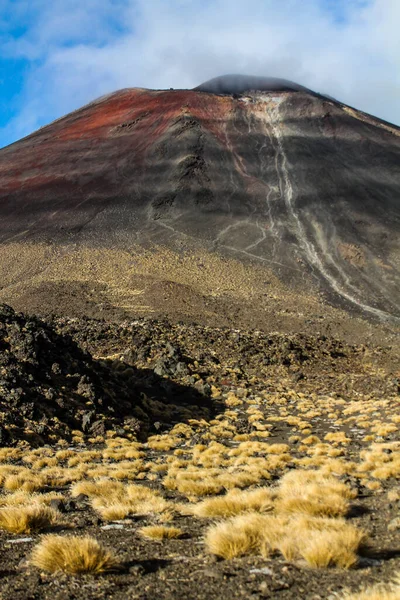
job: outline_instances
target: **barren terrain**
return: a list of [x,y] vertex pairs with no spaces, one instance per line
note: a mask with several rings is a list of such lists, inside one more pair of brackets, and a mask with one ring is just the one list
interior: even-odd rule
[[209,81],[193,90],[122,90],[94,102],[0,151],[0,502],[0,600],[205,599],[400,600],[400,494],[399,181],[400,129],[289,81],[231,76]]
[[[144,319],[119,324],[87,319],[56,318],[47,323],[2,309],[3,354],[20,358],[13,372],[21,387],[13,408],[2,413],[2,436],[7,445],[0,450],[2,486],[0,524],[3,553],[1,596],[4,600],[26,598],[217,598],[230,597],[326,599],[352,597],[343,592],[390,580],[400,567],[399,478],[399,366],[396,346],[349,344],[324,335],[268,333]],[[40,541],[49,532],[59,536],[89,535],[105,545],[116,561],[108,573],[89,575],[50,573],[41,553],[39,567],[34,566]],[[76,384],[72,417],[64,413],[62,400]],[[37,412],[46,410],[47,418],[40,420],[26,408],[34,397]],[[3,374],[3,393],[10,406],[12,384]],[[42,380],[25,378],[35,363],[42,373]],[[35,507],[42,514],[39,523],[27,514]],[[123,420],[128,401],[135,419]],[[17,515],[6,515],[13,508]]]

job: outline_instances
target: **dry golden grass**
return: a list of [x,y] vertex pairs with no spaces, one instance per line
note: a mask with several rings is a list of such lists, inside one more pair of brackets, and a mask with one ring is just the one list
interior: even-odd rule
[[27,534],[44,530],[56,526],[65,526],[60,513],[49,507],[41,505],[28,506],[22,505],[16,506],[4,507],[0,509],[0,528],[12,533],[20,534],[27,533]]
[[397,489],[391,490],[390,490],[387,495],[389,501],[392,502],[400,500],[400,488]]
[[368,489],[373,491],[377,491],[381,489],[382,488],[382,484],[378,481],[375,481],[371,480],[373,481],[368,481],[364,483],[364,486]]
[[15,460],[22,459],[24,454],[22,450],[21,449],[13,448],[0,448],[0,462],[1,462],[9,460]]
[[232,393],[229,393],[225,400],[225,405],[229,407],[235,407],[239,406],[243,404],[243,400],[242,400],[238,398]]
[[122,501],[118,501],[110,502],[110,504],[105,505],[100,502],[102,501],[98,499],[94,499],[92,503],[93,508],[98,512],[102,519],[106,521],[112,521],[124,519],[133,513],[133,509],[130,504]]
[[142,485],[132,484],[125,486],[121,485],[112,493],[108,494],[92,494],[92,506],[100,515],[105,520],[111,521],[122,519],[130,515],[159,515],[163,513],[170,513],[174,510],[172,503],[167,501],[157,492]]
[[[101,450],[82,447],[73,451],[61,445],[54,449],[46,447],[29,452],[0,451],[0,479],[4,485],[4,494],[0,496],[0,504],[26,508],[27,503],[47,505],[51,495],[34,492],[44,486],[71,485],[71,495],[75,497],[81,494],[88,496],[92,506],[105,521],[113,521],[132,516],[151,516],[152,525],[138,531],[147,539],[159,540],[174,536],[179,529],[164,525],[175,518],[177,511],[200,518],[219,519],[206,531],[205,540],[208,551],[224,558],[254,554],[266,557],[281,555],[287,560],[305,563],[314,568],[350,568],[357,564],[358,554],[367,536],[344,519],[356,492],[340,480],[341,476],[351,475],[376,494],[384,490],[388,501],[396,501],[400,495],[398,489],[390,490],[394,478],[400,476],[400,442],[378,441],[378,436],[395,432],[393,425],[384,429],[386,415],[374,418],[378,405],[372,398],[369,405],[359,401],[350,403],[340,398],[310,396],[289,390],[283,384],[279,392],[259,392],[257,397],[240,388],[235,395],[214,387],[212,394],[230,407],[210,421],[189,419],[187,423],[179,423],[167,434],[152,436],[145,445],[108,432],[105,439],[91,441],[104,445]],[[148,485],[138,485],[141,480],[161,481],[164,488],[177,491],[192,502],[181,505],[168,501]],[[350,442],[355,427],[370,428],[372,444],[358,452]],[[283,424],[287,431],[286,443],[271,443],[274,422]],[[322,439],[320,424],[329,414],[337,427]],[[250,433],[239,433],[238,423],[244,419]],[[278,475],[278,485],[266,487],[266,481]],[[76,434],[78,442],[83,445],[83,436]],[[200,442],[192,446],[193,434]]]
[[210,477],[203,476],[202,480],[200,474],[198,479],[196,479],[181,475],[176,477],[172,477],[168,474],[163,483],[167,489],[176,490],[189,498],[199,496],[204,496],[218,494],[224,489],[222,484],[218,481]]
[[37,471],[42,469],[46,467],[50,467],[55,466],[57,465],[58,461],[55,457],[51,458],[41,458],[37,460],[32,463],[32,468]]
[[114,554],[108,550],[95,539],[89,536],[82,537],[74,536],[47,535],[42,538],[40,543],[33,549],[30,560],[31,564],[43,570],[51,572],[62,572],[74,574],[85,573],[100,573],[117,569],[120,565]]
[[293,497],[282,498],[279,502],[279,509],[282,513],[293,514],[297,513],[318,516],[324,516],[333,517],[344,516],[348,511],[348,502],[344,499],[337,496],[330,498],[326,496],[322,490],[315,486],[315,493],[310,489],[304,492],[304,497],[299,493]]
[[60,450],[55,453],[55,456],[58,461],[64,461],[76,456],[76,452],[72,450],[66,449],[64,450]]
[[248,554],[252,554],[257,553],[262,539],[261,534],[265,521],[265,517],[259,514],[254,513],[235,517],[212,526],[206,531],[205,542],[208,552],[225,559],[230,559]]
[[265,557],[269,557],[275,553],[280,552],[288,561],[304,559],[311,567],[318,568],[337,567],[347,569],[352,567],[357,563],[358,557],[357,553],[361,546],[366,543],[366,535],[364,531],[360,530],[340,519],[300,518],[293,519],[278,515],[262,515],[255,513],[250,513],[228,519],[209,528],[205,537],[205,544],[209,552],[223,558],[228,559],[249,554],[260,554]]
[[348,569],[354,566],[358,560],[358,550],[367,542],[367,537],[365,532],[341,520],[329,520],[323,519],[320,526],[317,518],[314,524],[312,520],[308,520],[303,523],[296,523],[296,528],[295,533],[289,534],[288,538],[292,543],[298,555],[305,560],[311,567],[318,568],[336,567]]
[[161,497],[158,492],[143,485],[135,484],[131,484],[126,486],[125,490],[127,495],[130,500],[135,501],[142,501],[150,499],[157,498]]
[[19,490],[19,491],[4,496],[0,496],[0,506],[3,507],[26,505],[33,505],[31,504],[40,505],[48,505],[53,500],[63,500],[63,495],[59,493],[55,492],[41,493],[31,493]]
[[264,526],[261,533],[259,552],[262,556],[267,558],[278,552],[282,553],[287,559],[292,553],[294,558],[294,551],[290,551],[290,545],[287,538],[288,529],[290,521],[286,516],[270,515],[264,521]]
[[339,431],[337,432],[331,432],[325,435],[324,438],[327,441],[333,442],[337,444],[349,444],[351,441],[351,439],[347,437],[345,433],[343,431]]
[[389,522],[388,527],[387,526],[388,531],[395,531],[400,530],[400,517],[398,517]]
[[209,518],[217,517],[227,518],[245,512],[258,512],[263,513],[273,510],[275,494],[269,488],[256,488],[258,489],[247,491],[231,490],[226,495],[213,498],[207,499],[188,508],[192,514],[198,517]]
[[282,477],[278,491],[279,496],[278,501],[280,511],[289,514],[294,514],[299,513],[314,516],[319,516],[336,517],[343,516],[348,512],[350,499],[356,497],[356,492],[341,482],[336,478],[322,473],[319,471],[310,471],[296,470],[288,473]]
[[124,493],[124,487],[122,483],[108,479],[103,479],[95,481],[81,481],[71,486],[71,496],[76,497],[82,494],[88,496],[89,498],[96,497],[115,498]]
[[33,492],[38,491],[43,488],[45,483],[43,478],[38,474],[34,475],[28,471],[24,471],[14,475],[10,475],[5,478],[3,485],[3,489],[7,491],[15,491],[20,490],[28,492]]
[[112,521],[125,518],[130,515],[158,515],[166,512],[170,513],[173,508],[173,504],[160,497],[155,496],[142,500],[136,500],[125,498],[119,501],[118,500],[105,503],[105,499],[101,498],[97,498],[93,499],[92,504],[93,508],[97,511],[104,520]]
[[147,539],[159,540],[168,539],[173,539],[181,537],[183,533],[181,529],[176,527],[157,525],[153,526],[148,526],[140,528],[138,531],[141,536]]
[[400,596],[400,589],[394,590],[387,589],[382,586],[376,586],[373,588],[367,589],[363,591],[354,593],[350,593],[340,596],[340,600],[399,600]]
[[148,447],[153,450],[162,451],[168,451],[172,449],[177,447],[181,442],[180,438],[167,435],[160,435],[156,436],[153,436],[148,439]]

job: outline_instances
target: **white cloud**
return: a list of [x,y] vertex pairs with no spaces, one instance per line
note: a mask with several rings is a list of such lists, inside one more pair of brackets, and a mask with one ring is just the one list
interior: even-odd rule
[[7,51],[25,55],[33,61],[22,92],[23,108],[8,128],[17,137],[107,92],[124,87],[192,87],[213,76],[234,72],[284,77],[333,96],[356,107],[400,125],[400,37],[397,32],[400,19],[400,2],[396,0],[348,0],[343,6],[345,19],[336,19],[335,9],[327,10],[328,0],[196,0],[52,0],[35,0],[36,20],[20,40],[7,40]]

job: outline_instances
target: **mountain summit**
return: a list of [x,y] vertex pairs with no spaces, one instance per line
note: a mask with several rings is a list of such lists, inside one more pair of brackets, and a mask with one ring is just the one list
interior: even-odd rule
[[[0,248],[3,268],[1,298],[6,301],[35,296],[41,298],[62,281],[81,285],[101,269],[110,253],[130,253],[134,249],[168,250],[182,257],[198,252],[264,270],[297,296],[321,294],[334,305],[356,309],[367,315],[384,319],[399,316],[400,208],[400,128],[285,80],[235,75],[227,75],[204,83],[193,90],[167,90],[125,89],[101,98],[0,151]],[[84,275],[76,276],[77,251],[91,257]],[[158,281],[167,273],[148,267],[146,283]],[[103,285],[119,286],[110,267],[109,275],[99,277]],[[125,285],[128,291],[138,275],[133,266]],[[216,293],[210,284],[207,295]],[[188,274],[190,290],[195,284]]]
[[205,82],[194,89],[194,91],[200,91],[219,94],[242,94],[249,91],[260,91],[265,92],[282,91],[311,91],[293,82],[284,79],[268,77],[252,76],[233,74],[229,74],[223,76],[217,77]]

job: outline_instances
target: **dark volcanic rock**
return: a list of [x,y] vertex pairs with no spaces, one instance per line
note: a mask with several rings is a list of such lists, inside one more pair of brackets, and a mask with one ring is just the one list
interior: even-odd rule
[[[142,436],[150,429],[155,418],[168,423],[172,413],[177,410],[175,400],[183,395],[185,407],[192,405],[193,414],[202,415],[207,414],[207,404],[202,395],[171,382],[168,387],[151,371],[132,369],[120,373],[113,362],[94,360],[90,353],[81,349],[69,334],[57,332],[53,326],[39,319],[16,313],[7,305],[0,305],[0,412],[1,416],[0,433],[1,446],[24,437],[33,443],[70,436],[72,430],[79,430],[92,435],[104,435],[107,429],[112,429],[120,435],[131,433]],[[81,333],[86,336],[85,323],[81,323]]]
[[[91,419],[98,413],[102,415],[104,404],[113,405],[118,401],[122,413],[131,412],[135,399],[135,394],[129,394],[122,383],[115,380],[114,374],[95,363],[89,354],[81,350],[69,336],[58,334],[48,325],[38,319],[15,313],[8,306],[1,306],[0,311],[0,363],[1,367],[0,384],[0,406],[11,435],[16,430],[32,430],[41,437],[46,437],[50,433],[55,436],[63,436],[71,429],[88,429],[88,413]],[[104,386],[103,381],[107,377],[111,383],[108,387]],[[93,409],[87,411],[88,397]]]

